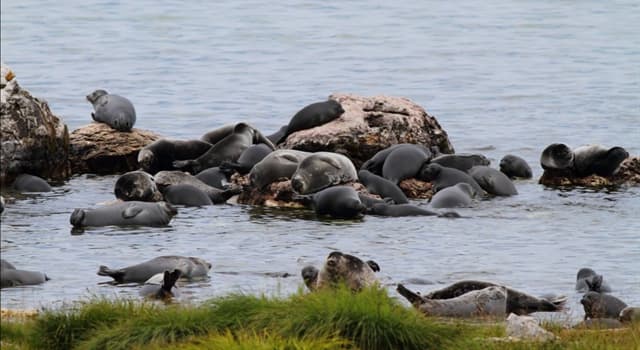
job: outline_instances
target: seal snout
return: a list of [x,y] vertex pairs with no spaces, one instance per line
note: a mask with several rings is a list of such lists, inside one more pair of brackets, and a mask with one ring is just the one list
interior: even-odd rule
[[295,192],[296,191],[298,193],[303,193],[304,185],[304,184],[300,177],[293,177],[291,181],[291,185]]

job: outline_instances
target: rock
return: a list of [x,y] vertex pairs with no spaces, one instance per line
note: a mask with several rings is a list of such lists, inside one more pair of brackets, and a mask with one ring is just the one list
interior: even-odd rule
[[636,186],[640,185],[640,157],[635,156],[628,158],[621,163],[616,173],[609,177],[605,177],[596,175],[592,175],[584,177],[577,177],[555,176],[548,171],[544,172],[539,180],[539,183],[548,186],[580,186],[592,188],[599,188],[625,185],[632,186]]
[[449,140],[447,134],[441,127],[435,118],[427,114],[422,107],[405,98],[385,96],[364,97],[356,95],[335,93],[328,97],[340,103],[345,111],[340,117],[326,124],[313,128],[299,131],[289,135],[279,148],[293,149],[311,152],[323,151],[340,153],[349,157],[357,168],[376,153],[394,144],[403,143],[421,144],[431,148],[436,148],[443,153],[454,153],[454,149]]
[[9,67],[2,63],[0,84],[1,94],[0,118],[2,146],[0,152],[0,183],[5,184],[11,183],[18,174],[27,173],[47,179],[64,180],[70,176],[68,157],[69,135],[67,127],[61,120],[51,112],[46,101],[33,97],[28,91],[21,88]]
[[432,183],[423,181],[413,178],[409,179],[406,179],[400,182],[399,186],[408,198],[415,199],[429,199],[433,196]]
[[160,136],[150,131],[133,128],[128,132],[120,132],[103,123],[94,122],[75,130],[70,135],[70,157],[71,169],[74,174],[83,173],[92,173],[102,175],[123,173],[139,169],[137,158],[138,153],[143,147],[157,140]]
[[556,339],[556,336],[552,333],[540,327],[537,320],[530,316],[520,316],[512,313],[507,317],[506,332],[507,337],[510,337],[523,340],[540,341],[548,341]]

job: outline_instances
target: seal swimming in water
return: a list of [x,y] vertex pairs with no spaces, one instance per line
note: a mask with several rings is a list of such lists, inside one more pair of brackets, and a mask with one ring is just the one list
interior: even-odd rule
[[237,172],[242,175],[249,173],[255,164],[256,164],[266,157],[267,155],[274,151],[269,146],[263,143],[259,143],[250,146],[244,150],[236,162],[225,161],[220,164],[219,170],[228,176],[230,176]]
[[575,289],[580,292],[584,292],[593,291],[602,293],[603,292],[611,292],[610,286],[603,280],[603,276],[596,273],[593,269],[587,268],[582,268],[577,272]]
[[121,226],[133,225],[152,226],[166,226],[177,212],[175,208],[166,202],[152,202],[128,201],[92,209],[75,209],[71,215],[70,222],[74,227],[101,226],[108,226],[112,225]]
[[172,163],[177,160],[184,160],[195,159],[201,156],[211,148],[212,144],[199,140],[191,140],[185,141],[181,140],[159,139],[144,147],[139,151],[137,160],[141,169],[153,175],[162,170],[176,170]]
[[294,150],[277,150],[269,154],[252,168],[249,174],[250,183],[258,189],[263,189],[270,184],[281,179],[290,179],[296,171],[300,162],[313,153]]
[[452,298],[444,299],[431,299],[423,297],[409,290],[401,284],[398,284],[397,289],[398,293],[405,297],[413,306],[428,316],[453,317],[479,317],[492,316],[503,317],[507,315],[507,291],[505,287],[497,286],[489,286],[482,289],[476,289]]
[[111,269],[103,265],[100,266],[97,274],[100,276],[108,276],[113,278],[115,284],[130,283],[143,283],[155,275],[166,271],[181,270],[181,278],[190,280],[202,278],[206,277],[211,268],[211,264],[203,259],[195,257],[189,257],[168,255],[170,256],[160,256],[139,264],[134,265],[118,269]]
[[354,166],[350,159],[341,154],[330,152],[317,152],[308,156],[301,161],[291,179],[291,186],[298,194],[308,194],[316,192],[330,186],[356,181],[358,177]]
[[131,171],[120,176],[116,182],[114,190],[116,198],[125,201],[137,201],[154,202],[163,200],[162,194],[158,189],[151,175],[143,171]]
[[128,99],[118,95],[108,93],[107,91],[99,89],[86,96],[86,99],[94,106],[94,113],[91,114],[93,119],[98,122],[104,123],[116,130],[126,132],[130,131],[133,127],[136,121],[136,113],[133,105]]
[[3,259],[2,258],[0,265],[0,288],[2,288],[41,284],[51,279],[47,275],[41,272],[16,269],[14,265]]
[[482,165],[487,166],[491,163],[484,155],[478,154],[444,154],[436,157],[432,159],[430,163],[438,164],[444,167],[452,168],[457,169],[461,171],[466,172],[473,167]]
[[530,167],[527,162],[523,159],[519,157],[514,155],[508,154],[502,158],[499,164],[501,171],[510,178],[517,178],[528,179],[532,177],[532,171]]
[[173,205],[196,206],[203,206],[214,205],[207,193],[192,185],[188,184],[177,184],[175,185],[170,185],[164,188],[163,193],[165,200]]
[[32,175],[28,174],[19,174],[13,182],[12,186],[16,191],[25,192],[48,192],[52,191],[51,186],[43,179],[37,176]]
[[206,193],[214,204],[220,204],[224,203],[233,196],[241,192],[241,188],[232,188],[223,190],[212,187],[204,183],[194,176],[178,170],[176,171],[163,171],[159,172],[153,177],[160,191],[164,191],[164,188],[170,185],[188,184],[198,188]]
[[407,204],[409,202],[406,196],[398,186],[392,182],[367,170],[363,169],[358,172],[358,177],[360,181],[367,189],[370,193],[379,195],[383,198],[389,197],[397,204]]
[[583,306],[585,313],[584,319],[607,318],[618,318],[622,310],[626,308],[627,304],[612,295],[590,291],[585,293],[580,302]]
[[517,195],[518,191],[512,181],[501,171],[485,166],[475,166],[468,170],[468,174],[488,193],[498,196],[510,196]]
[[387,156],[382,167],[382,177],[383,177],[393,183],[396,184],[405,179],[416,177],[420,170],[423,164],[429,162],[432,156],[431,152],[424,147],[416,146],[410,147],[404,146],[394,148]]
[[475,195],[475,191],[471,185],[463,182],[452,186],[447,187],[435,193],[432,197],[429,206],[433,208],[445,208],[464,207],[468,206],[472,203],[472,199]]
[[323,267],[319,272],[314,266],[307,266],[302,269],[302,277],[307,287],[312,291],[324,288],[336,288],[338,284],[343,283],[353,291],[360,291],[365,287],[374,285],[378,280],[374,273],[380,271],[379,265],[375,262],[371,260],[364,262],[358,257],[337,251],[333,251],[327,257]]
[[156,282],[156,278],[159,274],[152,277],[146,281],[140,291],[140,295],[152,299],[157,299],[167,301],[174,297],[178,297],[179,293],[175,284],[182,274],[181,270],[175,268],[172,272],[166,271],[162,274],[162,279]]
[[[275,144],[285,141],[288,136],[297,131],[313,128],[327,123],[341,116],[345,112],[340,103],[334,100],[326,100],[328,101],[313,103],[308,105],[300,110],[293,116],[288,124],[285,132],[281,134]],[[276,133],[277,135],[280,131]]]
[[312,206],[317,215],[328,215],[334,218],[341,218],[345,219],[354,218],[360,216],[366,209],[365,205],[360,200],[358,193],[350,186],[333,186],[315,193],[311,196]]
[[461,183],[466,183],[472,186],[476,194],[483,194],[484,190],[480,186],[470,175],[460,170],[453,168],[444,167],[436,163],[431,164],[425,164],[420,171],[417,178],[423,181],[432,182],[433,189],[436,193],[445,188]]

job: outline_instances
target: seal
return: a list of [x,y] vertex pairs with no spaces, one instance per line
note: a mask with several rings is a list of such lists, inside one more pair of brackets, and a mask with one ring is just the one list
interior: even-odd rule
[[195,177],[204,183],[212,187],[220,189],[225,189],[225,185],[228,183],[229,179],[226,174],[221,171],[219,167],[213,167],[202,171],[195,175]]
[[378,203],[372,205],[370,209],[367,210],[367,214],[391,217],[418,216],[432,216],[439,215],[438,213],[410,204],[398,204]]
[[16,269],[14,265],[3,259],[2,258],[0,266],[0,288],[2,288],[41,284],[51,279],[47,275],[41,272]]
[[206,193],[214,204],[220,204],[224,203],[233,196],[240,193],[241,189],[237,187],[223,190],[212,187],[204,183],[194,176],[180,171],[162,171],[157,173],[154,177],[155,182],[162,193],[165,187],[170,185],[187,184],[194,186]]
[[584,319],[607,318],[618,318],[622,310],[626,308],[627,304],[612,295],[590,291],[585,293],[580,302],[583,306],[585,313]]
[[432,208],[443,208],[466,207],[471,205],[473,196],[475,198],[475,191],[471,185],[467,183],[460,183],[443,189],[434,194],[431,199],[429,205]]
[[588,176],[594,174],[599,176],[608,177],[613,175],[623,161],[629,157],[629,153],[622,147],[613,147],[608,149],[600,145],[588,145],[579,147],[573,150],[574,157],[573,162],[573,168],[575,176],[582,177]]
[[468,173],[487,193],[498,196],[510,196],[517,195],[518,191],[512,181],[501,171],[485,166],[475,166],[468,170]]
[[115,184],[114,192],[116,197],[117,198],[124,201],[135,201],[154,202],[163,200],[162,194],[158,189],[151,175],[143,171],[132,171],[124,174],[119,177]]
[[310,194],[331,186],[356,181],[358,177],[353,163],[345,156],[341,154],[330,152],[316,152],[303,159],[298,166],[291,178],[291,183],[293,190],[300,194]]
[[2,213],[3,212],[5,207],[5,203],[4,199],[0,194],[0,213]]
[[214,205],[208,194],[193,185],[187,184],[177,184],[175,185],[170,185],[164,188],[163,193],[165,200],[171,204],[175,205],[192,206],[203,206]]
[[135,201],[129,201],[114,204],[93,209],[75,209],[71,215],[70,222],[74,227],[101,226],[108,226],[112,225],[121,226],[133,225],[152,226],[166,226],[177,212],[175,208],[166,202],[154,202],[154,203]]
[[357,192],[351,186],[333,186],[312,194],[312,207],[317,215],[327,215],[336,218],[341,218],[346,219],[358,217],[364,212],[366,208],[362,202],[361,202]]
[[366,209],[366,211],[368,211],[376,204],[393,204],[395,203],[392,199],[388,197],[384,199],[379,199],[362,193],[358,193],[359,198],[361,202],[362,202]]
[[633,307],[629,306],[627,307],[626,307],[620,312],[619,317],[620,322],[625,323],[635,323],[640,322],[640,308],[638,307]]
[[609,285],[603,280],[603,276],[596,273],[593,269],[587,268],[582,268],[577,272],[575,289],[580,292],[585,292],[592,291],[601,293],[604,292],[610,292],[612,291]]
[[159,139],[144,147],[139,151],[137,160],[141,169],[153,175],[162,170],[176,170],[172,163],[177,160],[185,160],[198,158],[208,151],[212,146],[211,144],[200,140],[191,140],[185,141],[181,140]]
[[283,139],[286,134],[286,133],[288,126],[289,125],[283,125],[279,130],[274,133],[270,135],[266,136],[273,144],[277,144],[279,140]]
[[0,259],[0,270],[3,269],[16,269],[14,265],[4,259]]
[[272,149],[275,149],[272,143],[257,130],[248,124],[244,123],[236,123],[233,129],[233,132],[216,143],[206,152],[196,159],[184,160],[177,160],[173,162],[173,166],[178,169],[187,170],[193,173],[197,173],[203,170],[220,165],[224,161],[230,161],[235,162],[246,148],[255,143],[264,143]]
[[288,136],[297,131],[313,128],[327,123],[341,116],[345,112],[340,103],[334,100],[326,100],[328,101],[313,103],[308,105],[300,110],[292,117],[287,126],[286,131],[278,139],[275,143],[276,144],[283,142]]
[[443,154],[431,159],[431,163],[439,164],[444,167],[452,168],[457,169],[461,171],[466,172],[473,167],[482,165],[487,166],[491,163],[484,155],[478,154],[462,154]]
[[367,189],[370,193],[378,195],[384,198],[390,198],[397,204],[407,204],[409,202],[406,196],[398,186],[392,182],[365,169],[358,171],[358,177],[360,181]]
[[175,284],[182,274],[180,269],[174,269],[172,272],[164,271],[160,277],[162,277],[161,281],[156,281],[158,274],[146,281],[140,291],[140,295],[152,299],[157,299],[165,301],[168,301],[174,297],[179,296],[179,291]]
[[562,310],[567,300],[564,296],[544,298],[540,298],[532,296],[514,289],[489,282],[470,280],[464,280],[455,283],[445,288],[428,293],[423,297],[426,299],[450,299],[458,297],[470,292],[483,289],[488,287],[497,286],[504,287],[507,292],[507,305],[506,314],[513,313],[520,315],[524,315],[536,312],[553,312]]
[[242,175],[249,173],[255,164],[256,164],[266,157],[267,155],[273,151],[268,145],[261,143],[250,146],[244,150],[238,159],[237,162],[223,161],[220,166],[220,171],[229,176],[230,176],[237,172]]
[[379,265],[375,262],[371,260],[364,262],[358,257],[337,251],[333,251],[328,256],[322,269],[319,272],[314,266],[308,266],[302,269],[302,276],[308,288],[312,291],[327,288],[335,288],[340,284],[344,284],[350,289],[355,292],[359,291],[366,287],[374,285],[378,282],[375,272],[381,271]]
[[396,184],[405,179],[416,177],[424,163],[428,163],[432,156],[431,152],[422,146],[414,146],[412,147],[405,146],[396,148],[389,153],[384,162],[382,169],[382,177]]
[[550,171],[557,175],[572,176],[572,171],[574,159],[574,154],[570,148],[566,145],[561,143],[555,143],[546,147],[541,154],[540,163],[543,169]]
[[516,178],[529,179],[532,177],[532,171],[529,165],[524,159],[514,155],[508,154],[502,158],[499,164],[500,170],[502,172],[510,178],[512,179]]
[[118,269],[111,269],[107,266],[101,265],[96,275],[103,276],[107,276],[113,278],[115,284],[130,283],[143,283],[155,275],[167,271],[172,271],[177,269],[181,271],[181,278],[191,280],[205,278],[211,268],[211,264],[203,259],[195,257],[187,257],[181,256],[170,255],[166,256],[160,256],[138,264]]
[[276,150],[268,155],[253,167],[249,174],[250,183],[255,187],[259,189],[263,189],[270,184],[281,179],[290,179],[296,171],[299,165],[304,159],[313,153],[294,150]]
[[37,176],[32,175],[28,174],[19,174],[13,182],[12,186],[16,191],[25,192],[48,192],[52,191],[51,186],[43,179]]
[[480,186],[470,175],[460,170],[453,168],[444,167],[437,163],[425,164],[420,171],[418,175],[418,179],[423,181],[432,182],[433,189],[436,193],[445,188],[461,183],[466,183],[472,186],[472,187],[477,195],[484,194],[484,190]]
[[431,299],[423,297],[409,290],[401,284],[398,284],[397,289],[398,293],[404,297],[415,307],[427,316],[452,317],[485,317],[489,316],[498,317],[504,317],[507,313],[507,291],[505,287],[497,286],[491,286],[481,289],[473,290],[455,297],[446,299]]
[[94,113],[91,114],[93,119],[98,122],[104,123],[116,130],[126,132],[130,131],[133,127],[136,121],[136,113],[133,105],[128,99],[118,95],[108,93],[107,91],[99,89],[86,96],[86,99],[94,106]]
[[226,137],[233,133],[236,124],[226,124],[220,127],[210,131],[204,134],[201,138],[201,140],[210,144],[214,145]]

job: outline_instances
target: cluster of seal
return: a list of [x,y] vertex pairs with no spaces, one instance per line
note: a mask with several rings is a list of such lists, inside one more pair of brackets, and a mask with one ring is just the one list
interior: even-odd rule
[[113,94],[109,94],[106,90],[99,89],[86,96],[86,99],[94,106],[94,113],[91,114],[93,119],[98,122],[105,123],[115,130],[127,132],[132,129],[136,121],[136,113],[132,103],[124,97]]
[[607,148],[600,145],[589,145],[579,147],[573,150],[567,145],[560,143],[555,143],[548,146],[543,150],[540,160],[541,165],[546,172],[553,176],[576,177],[585,177],[591,175],[595,175],[606,177],[613,175],[620,165],[629,155],[627,151],[621,147],[617,147]]

